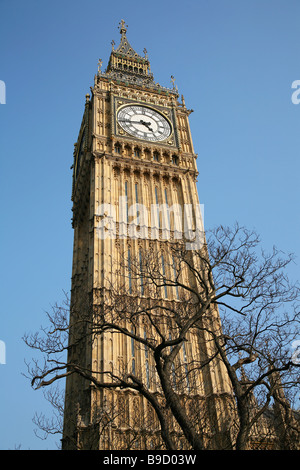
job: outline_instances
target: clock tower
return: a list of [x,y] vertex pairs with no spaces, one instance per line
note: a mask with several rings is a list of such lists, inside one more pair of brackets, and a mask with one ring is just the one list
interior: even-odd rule
[[[86,371],[92,371],[105,382],[105,373],[115,377],[120,371],[130,368],[131,373],[139,373],[150,390],[159,396],[160,391],[153,365],[146,349],[137,347],[129,336],[113,335],[110,331],[92,339],[86,332],[93,321],[95,309],[101,309],[109,288],[124,285],[128,296],[148,302],[142,281],[130,277],[130,269],[123,269],[124,258],[129,267],[132,259],[139,260],[142,253],[148,250],[151,243],[161,255],[162,269],[172,266],[170,245],[184,230],[191,252],[201,244],[203,233],[196,182],[198,174],[189,123],[190,110],[186,107],[184,98],[179,95],[172,76],[169,89],[154,82],[146,49],[139,55],[131,46],[127,37],[127,27],[122,19],[119,26],[121,38],[118,48],[112,40],[112,49],[106,70],[102,72],[102,60],[98,61],[98,69],[91,92],[86,98],[82,121],[74,151],[72,202],[74,237],[71,300],[69,363],[78,363]],[[71,374],[67,377],[63,440],[63,449],[153,449],[164,448],[155,426],[154,412],[143,396],[123,388],[98,389],[82,375]],[[218,421],[217,415],[225,402],[214,402],[214,396],[232,396],[224,367],[219,363],[208,367],[197,379],[197,393],[208,396],[211,402],[210,416],[215,416],[214,427]],[[199,354],[199,339],[190,337],[180,355],[183,367]],[[180,216],[176,218],[174,211],[173,226],[169,230],[164,223],[163,212],[156,208],[172,207],[179,209]],[[163,302],[181,302],[176,287],[165,286],[161,293]],[[196,400],[186,379],[184,395],[192,407]],[[145,338],[149,327],[145,324],[138,327]],[[192,217],[185,217],[185,208],[192,209]],[[191,224],[186,231],[182,220],[191,220]],[[78,312],[88,312],[83,322]],[[216,329],[219,328],[219,318],[216,312]],[[202,339],[201,349],[209,348]],[[186,448],[183,442],[178,448]]]

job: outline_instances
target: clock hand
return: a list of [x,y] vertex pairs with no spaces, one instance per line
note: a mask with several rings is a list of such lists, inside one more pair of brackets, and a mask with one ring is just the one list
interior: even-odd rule
[[150,131],[154,132],[152,128],[148,126],[152,125],[151,124],[151,122],[146,122],[142,120],[138,121],[130,120],[118,120],[121,122],[126,122],[138,124],[141,124],[147,127]]
[[142,120],[140,122],[148,128],[149,130],[153,132],[153,129],[150,127],[149,127],[151,124],[151,122],[146,122]]
[[119,119],[119,122],[125,122],[132,123],[141,124],[141,121],[126,120],[123,120]]
[[126,119],[119,119],[119,122],[127,122],[131,123],[142,124],[146,126],[148,126],[152,123],[149,122],[146,122],[142,120],[138,121]]

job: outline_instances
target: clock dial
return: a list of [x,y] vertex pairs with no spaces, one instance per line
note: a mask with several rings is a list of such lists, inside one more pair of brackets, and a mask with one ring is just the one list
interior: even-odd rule
[[171,125],[165,117],[154,109],[143,106],[135,105],[130,105],[121,108],[118,112],[117,116],[118,122],[124,131],[137,138],[149,141],[162,141],[169,137],[171,133]]

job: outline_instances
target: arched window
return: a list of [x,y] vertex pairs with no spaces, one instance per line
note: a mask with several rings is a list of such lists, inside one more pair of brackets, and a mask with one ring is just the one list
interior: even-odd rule
[[155,195],[155,201],[156,209],[156,213],[158,228],[161,228],[160,214],[159,209],[159,199],[158,188],[156,185],[154,189]]
[[141,291],[141,295],[144,295],[144,287],[143,270],[142,253],[140,249],[139,252],[139,256],[140,272],[140,279]]
[[115,153],[116,153],[120,154],[121,152],[121,148],[120,144],[116,143],[118,144],[115,144],[114,149]]
[[127,409],[127,404],[124,396],[119,396],[118,399],[118,406],[119,424],[121,427],[126,426],[127,422],[127,414],[128,416]]
[[146,148],[144,151],[144,155],[146,160],[151,160],[151,154],[150,150]]
[[190,391],[190,387],[188,373],[187,358],[185,344],[183,341],[183,350],[184,366],[186,379],[187,389],[189,393]]
[[179,300],[179,292],[177,282],[177,275],[176,264],[174,256],[172,256],[173,266],[173,272],[175,285],[176,293],[177,300]]
[[172,163],[176,165],[178,165],[178,157],[176,155],[172,155]]
[[129,145],[125,145],[124,151],[125,149],[125,154],[127,157],[131,156],[131,151],[132,151],[130,146]]
[[130,249],[128,249],[128,272],[129,288],[129,294],[132,294],[132,284],[131,267],[131,256]]
[[129,182],[125,181],[125,189],[126,205],[126,221],[128,224],[128,183]]
[[[165,276],[166,274],[165,268],[165,264],[164,255],[161,255],[162,269],[163,279],[165,283]],[[164,289],[165,298],[169,297],[168,296],[167,292],[167,288],[166,284],[163,285]]]
[[[134,374],[135,376],[136,371],[135,354],[135,347],[134,340],[135,339],[131,338],[131,347],[132,363],[132,374]],[[132,327],[131,333],[134,334],[134,331]]]

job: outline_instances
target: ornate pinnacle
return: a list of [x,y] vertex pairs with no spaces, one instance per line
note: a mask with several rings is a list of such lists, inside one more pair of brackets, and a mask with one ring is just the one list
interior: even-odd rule
[[124,35],[126,34],[128,25],[126,25],[124,20],[122,19],[120,23],[119,22],[119,27],[118,27],[120,31],[120,34]]

